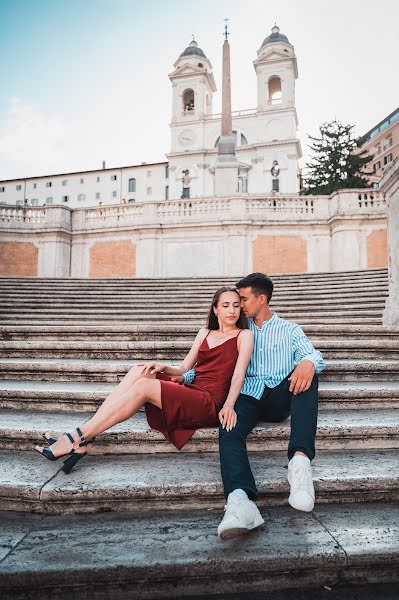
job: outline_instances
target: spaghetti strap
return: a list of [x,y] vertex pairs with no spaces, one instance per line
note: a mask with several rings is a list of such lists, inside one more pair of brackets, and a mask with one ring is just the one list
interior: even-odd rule
[[237,340],[240,334],[243,330],[244,329],[240,329],[240,330],[237,336],[236,337]]
[[211,331],[210,329],[209,329],[207,334],[203,340],[204,342],[206,340],[209,335]]

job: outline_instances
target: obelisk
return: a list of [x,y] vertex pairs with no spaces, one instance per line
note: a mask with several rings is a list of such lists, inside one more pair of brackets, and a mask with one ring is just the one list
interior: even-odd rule
[[235,141],[232,132],[231,91],[230,60],[230,46],[228,40],[227,22],[226,22],[224,35],[225,39],[223,46],[222,93],[222,104],[221,133],[218,144],[218,155],[214,167],[215,189],[215,195],[220,196],[228,196],[238,193],[238,172],[239,164],[235,155]]

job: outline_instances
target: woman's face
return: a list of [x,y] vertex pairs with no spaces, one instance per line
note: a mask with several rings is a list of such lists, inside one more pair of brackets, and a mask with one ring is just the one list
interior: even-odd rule
[[240,300],[239,296],[236,292],[228,291],[222,293],[219,297],[217,306],[214,309],[214,311],[219,320],[220,323],[224,325],[234,325],[238,321],[240,314]]

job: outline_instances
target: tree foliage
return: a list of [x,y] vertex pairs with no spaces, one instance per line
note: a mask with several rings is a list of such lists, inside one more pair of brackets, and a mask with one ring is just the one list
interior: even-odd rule
[[372,173],[365,170],[365,166],[373,158],[364,150],[359,150],[365,138],[355,138],[353,134],[354,125],[346,125],[334,120],[320,125],[320,137],[308,136],[311,141],[310,149],[313,154],[311,162],[307,163],[302,193],[316,195],[329,195],[335,191],[340,189],[369,187],[367,176]]

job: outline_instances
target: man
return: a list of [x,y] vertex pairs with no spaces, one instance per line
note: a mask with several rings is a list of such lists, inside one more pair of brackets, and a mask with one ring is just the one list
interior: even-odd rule
[[313,509],[315,497],[310,462],[314,457],[318,404],[318,382],[317,373],[321,372],[325,365],[320,352],[316,350],[298,325],[280,317],[271,311],[269,305],[273,291],[273,283],[269,277],[261,273],[252,273],[237,283],[243,311],[248,319],[248,325],[254,334],[254,348],[243,387],[234,407],[237,415],[237,424],[233,429],[219,428],[219,445],[222,477],[227,504],[224,517],[218,528],[218,536],[225,541],[259,527],[264,521],[254,501],[259,497],[248,459],[246,445],[246,438],[258,421],[281,422],[291,415],[291,432],[288,450],[288,480],[291,487],[288,503],[295,509],[309,512]]

